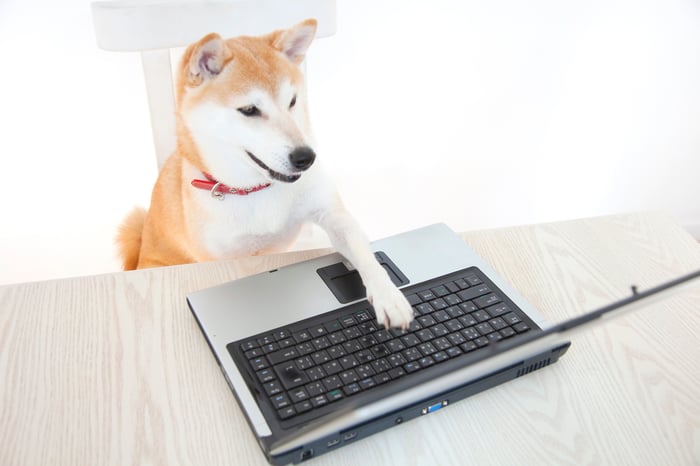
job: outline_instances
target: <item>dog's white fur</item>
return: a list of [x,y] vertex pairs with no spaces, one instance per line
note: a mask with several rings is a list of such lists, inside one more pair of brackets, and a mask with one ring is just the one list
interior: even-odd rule
[[[334,247],[355,266],[364,283],[380,324],[405,328],[413,318],[412,308],[375,259],[364,232],[344,207],[330,178],[325,174],[318,159],[308,168],[294,167],[289,154],[297,148],[314,146],[307,108],[305,83],[299,66],[315,34],[316,22],[308,20],[290,28],[257,38],[236,38],[225,41],[214,35],[209,35],[188,49],[182,62],[178,101],[178,151],[170,157],[159,177],[149,211],[127,222],[119,237],[126,268],[205,260],[233,258],[282,250],[295,239],[302,225],[312,221],[326,231]],[[212,197],[210,192],[193,188],[189,180],[202,179],[204,171],[229,186],[244,188],[271,182],[269,187],[245,196],[227,195],[221,200]],[[249,154],[253,154],[270,169],[284,176],[300,176],[295,182],[280,181],[254,161]],[[177,191],[181,206],[173,209],[167,194],[170,189]],[[164,238],[163,222],[173,224],[172,238]],[[243,110],[258,109],[256,114],[246,115]]]

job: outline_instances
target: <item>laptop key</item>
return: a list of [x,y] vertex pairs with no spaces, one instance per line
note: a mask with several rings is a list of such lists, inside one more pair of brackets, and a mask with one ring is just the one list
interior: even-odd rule
[[327,399],[331,402],[337,401],[345,397],[340,389],[335,389],[330,391],[326,394]]
[[430,302],[431,306],[436,310],[441,310],[446,308],[450,305],[443,299],[441,297]]
[[376,375],[373,377],[377,385],[378,384],[382,384],[387,382],[391,380],[391,376],[387,372],[386,372]]
[[487,335],[495,330],[494,329],[488,322],[483,322],[479,324],[477,324],[476,328],[482,336],[483,335]]
[[304,330],[299,332],[293,333],[292,338],[298,343],[302,343],[306,341],[311,339],[311,334],[306,330]]
[[429,329],[433,334],[436,337],[441,337],[450,333],[448,329],[443,324],[439,324],[434,326]]
[[322,379],[327,375],[324,370],[320,367],[317,366],[309,369],[305,372],[306,376],[312,381],[316,381]]
[[326,390],[324,385],[320,382],[314,382],[306,385],[305,388],[310,397],[314,397],[325,392]]
[[455,283],[453,282],[449,282],[445,284],[445,285],[450,292],[453,293],[459,292],[461,288]]
[[294,347],[289,347],[275,352],[269,353],[267,356],[272,365],[275,365],[300,356],[296,348]]
[[393,354],[388,357],[387,356],[387,360],[395,369],[395,367],[399,367],[408,362],[403,356],[403,355],[396,353],[398,354]]
[[439,298],[444,296],[450,293],[449,289],[445,286],[441,285],[430,290]]
[[261,370],[265,368],[269,367],[269,365],[267,359],[263,356],[256,358],[249,361],[254,370],[257,371]]
[[487,337],[490,341],[492,343],[498,342],[499,341],[503,339],[503,336],[498,332],[495,332],[488,334]]
[[340,319],[340,321],[343,327],[346,328],[354,326],[357,323],[355,319],[351,314]]
[[487,312],[493,317],[497,317],[501,316],[510,312],[511,310],[508,305],[502,303],[500,304],[494,305],[487,308],[486,309]]
[[314,397],[310,400],[313,407],[318,408],[316,407],[322,406],[328,403],[328,401],[325,395],[321,394]]
[[376,385],[375,379],[371,378],[367,378],[360,381],[359,384],[360,385],[362,389],[368,389]]
[[459,303],[459,308],[463,310],[465,312],[470,313],[478,310],[478,308],[472,301],[468,301],[460,304]]
[[472,340],[478,338],[480,335],[480,333],[476,331],[475,327],[471,327],[461,331],[461,335],[462,335],[468,340]]
[[286,339],[291,337],[291,332],[290,334],[289,330],[284,329],[280,329],[273,333],[273,337],[278,341]]
[[267,368],[262,370],[261,370],[256,373],[258,380],[262,383],[266,383],[276,379],[276,377],[274,373],[271,369]]
[[487,294],[491,292],[491,289],[485,285],[480,285],[482,286],[477,286],[466,289],[457,293],[458,297],[463,301],[470,301],[474,299]]
[[513,324],[513,329],[519,333],[522,333],[527,331],[531,328],[526,324],[527,323],[521,322],[514,325]]
[[411,306],[414,306],[421,303],[422,301],[422,299],[416,294],[411,294],[407,296],[406,297],[408,301]]
[[290,400],[286,394],[282,393],[274,396],[270,398],[270,400],[273,405],[276,409],[280,409],[290,405],[291,404]]
[[302,356],[310,354],[315,352],[316,351],[312,344],[310,342],[306,342],[298,345],[296,347],[298,354]]
[[279,382],[280,381],[274,381],[263,384],[263,388],[268,396],[270,396],[275,395],[282,392],[284,390]]
[[290,418],[297,414],[295,408],[292,406],[288,406],[288,407],[281,409],[277,411],[279,417],[283,420]]
[[411,373],[421,369],[421,367],[420,363],[416,361],[412,361],[404,365],[403,367],[406,372],[407,373]]
[[473,341],[469,341],[460,345],[460,348],[465,352],[469,352],[474,350],[478,348],[477,344]]
[[253,349],[258,347],[260,345],[254,340],[250,340],[241,344],[241,350],[245,352]]
[[417,337],[422,341],[420,342],[425,342],[431,340],[435,338],[435,335],[432,333],[430,329],[423,329],[416,333]]
[[297,402],[305,400],[309,398],[309,394],[308,393],[304,387],[299,387],[289,392],[289,395],[292,401],[296,403]]
[[323,368],[328,375],[334,375],[342,371],[343,369],[342,367],[337,361],[333,360],[323,365]]
[[261,348],[256,348],[249,350],[244,353],[246,357],[246,358],[251,359],[259,357],[264,355],[265,354]]
[[300,414],[308,411],[312,409],[313,406],[310,401],[307,400],[294,404],[295,411]]
[[360,392],[361,388],[359,384],[355,382],[345,386],[342,389],[345,394],[349,396]]
[[457,287],[461,289],[465,289],[470,287],[469,283],[463,278],[459,278],[461,279],[458,279],[453,282]]
[[487,346],[489,343],[489,339],[483,336],[476,339],[472,341],[479,347]]
[[425,356],[427,357],[422,358],[418,361],[422,368],[426,368],[431,366],[435,364],[435,360],[430,356]]
[[273,334],[267,335],[258,338],[258,342],[260,346],[268,345],[269,344],[273,343],[277,340],[276,339]]
[[335,375],[328,377],[322,381],[326,391],[330,391],[335,389],[343,385],[343,382],[341,378],[336,375]]
[[494,294],[488,294],[488,295],[477,298],[473,300],[476,305],[481,308],[486,308],[497,303],[501,302],[501,298]]
[[274,366],[274,369],[278,376],[278,378],[286,390],[290,390],[304,384],[309,382],[309,380],[305,373],[298,370],[294,362],[290,361]]
[[445,295],[444,299],[448,306],[453,306],[457,305],[463,301],[455,294],[451,294],[446,296]]
[[325,324],[324,325],[328,333],[333,333],[337,331],[342,330],[342,324],[337,320],[335,320]]
[[470,285],[474,286],[482,283],[481,279],[479,279],[476,275],[472,274],[469,275],[465,277],[465,279]]
[[385,344],[380,344],[370,349],[375,357],[380,358],[381,358],[390,354],[390,351]]

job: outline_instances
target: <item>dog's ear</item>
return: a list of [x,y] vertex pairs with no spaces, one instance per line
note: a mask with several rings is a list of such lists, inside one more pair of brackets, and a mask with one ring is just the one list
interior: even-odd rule
[[204,37],[196,43],[189,46],[183,57],[183,71],[189,85],[196,86],[209,79],[219,74],[223,68],[226,56],[226,51],[223,41],[219,35],[215,33],[211,33]]
[[290,28],[285,30],[277,31],[271,35],[271,42],[273,47],[283,52],[293,63],[298,64],[302,62],[309,47],[315,36],[317,28],[317,21],[314,19],[307,19]]

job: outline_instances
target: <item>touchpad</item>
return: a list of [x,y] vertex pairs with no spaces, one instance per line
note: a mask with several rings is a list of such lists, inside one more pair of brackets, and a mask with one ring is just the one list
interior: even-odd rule
[[[341,262],[318,269],[317,272],[340,303],[344,304],[361,299],[366,298],[366,290],[359,274],[356,270],[349,270],[344,263]],[[376,252],[375,257],[380,264],[387,272],[393,283],[397,286],[402,286],[409,283],[408,279],[389,258],[384,252]]]

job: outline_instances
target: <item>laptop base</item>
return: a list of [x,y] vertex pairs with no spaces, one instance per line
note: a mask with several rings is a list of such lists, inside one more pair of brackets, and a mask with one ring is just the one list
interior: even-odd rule
[[564,355],[570,346],[569,342],[552,350],[512,365],[492,374],[453,390],[443,393],[388,414],[380,418],[324,438],[305,446],[275,457],[267,454],[267,461],[274,465],[282,465],[292,463],[297,464],[312,458],[337,449],[341,446],[367,437],[399,424],[434,412],[458,401],[555,363]]

